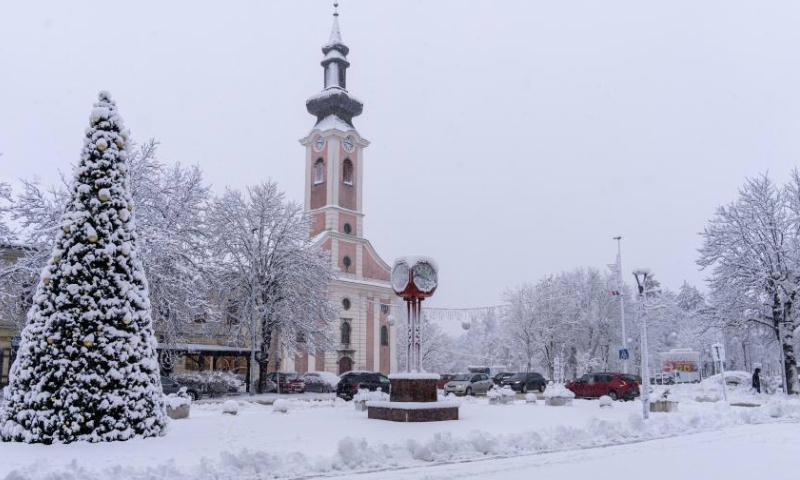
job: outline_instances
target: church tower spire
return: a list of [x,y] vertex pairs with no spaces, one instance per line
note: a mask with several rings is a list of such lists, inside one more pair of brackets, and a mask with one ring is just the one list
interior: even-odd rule
[[349,126],[353,127],[352,118],[361,114],[363,110],[363,105],[361,101],[350,95],[346,88],[346,71],[350,64],[346,57],[350,49],[343,43],[338,20],[338,1],[334,5],[333,22],[329,42],[322,47],[323,59],[321,63],[324,70],[324,84],[321,92],[309,98],[306,103],[307,109],[309,113],[316,116],[318,123],[330,116],[334,116],[341,120]]
[[305,148],[305,209],[311,220],[310,234],[315,245],[329,252],[336,275],[331,285],[330,296],[332,304],[341,306],[338,329],[340,342],[328,351],[306,352],[293,363],[287,363],[286,367],[298,371],[315,370],[341,373],[357,369],[379,371],[386,374],[397,369],[394,328],[388,320],[389,306],[395,297],[390,282],[390,267],[379,255],[364,235],[363,190],[365,166],[364,152],[370,143],[353,127],[352,118],[362,113],[363,104],[348,92],[346,84],[346,71],[350,64],[347,58],[349,49],[342,40],[338,11],[334,10],[329,40],[322,48],[323,55],[324,83],[322,91],[306,100],[307,111],[318,118],[313,128],[299,143]]

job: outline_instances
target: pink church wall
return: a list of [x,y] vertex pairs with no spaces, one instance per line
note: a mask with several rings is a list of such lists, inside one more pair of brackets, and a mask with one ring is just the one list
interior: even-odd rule
[[[339,257],[337,260],[339,267],[343,272],[356,274],[356,244],[342,240],[339,240],[338,245],[338,251]],[[350,258],[351,262],[349,269],[344,266],[343,260],[346,255]]]
[[350,235],[356,236],[358,234],[357,229],[357,216],[348,214],[341,212],[339,214],[339,227],[338,231],[344,234],[344,227],[345,223],[349,223],[352,227],[352,231]]
[[[327,175],[327,159],[325,159],[324,151],[316,154],[312,157],[312,169],[310,181],[311,182],[310,203],[310,208],[315,209],[320,208],[326,205],[326,185],[328,180]],[[323,182],[318,184],[314,184],[314,166],[319,158],[323,158]]]
[[[337,182],[340,182],[339,195],[339,205],[344,208],[356,210],[357,190],[358,174],[360,166],[356,158],[355,152],[346,152],[343,147],[340,147],[340,162]],[[353,164],[353,185],[348,185],[343,182],[343,171],[345,159],[349,159]]]
[[363,252],[364,254],[362,260],[362,272],[364,277],[381,280],[390,281],[390,272],[382,267],[372,256],[368,249],[364,248]]
[[311,230],[310,235],[312,238],[322,232],[325,228],[325,212],[319,212],[313,215]]

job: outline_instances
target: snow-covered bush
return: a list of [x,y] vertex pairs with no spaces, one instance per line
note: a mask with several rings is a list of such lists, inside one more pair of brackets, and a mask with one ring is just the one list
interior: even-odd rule
[[371,401],[387,401],[391,398],[389,395],[379,390],[371,391],[364,389],[360,389],[353,397],[354,408],[358,411],[363,411],[367,410],[366,402]]
[[568,389],[562,384],[551,384],[546,390],[544,394],[545,398],[562,398],[575,399],[575,393]]
[[649,399],[651,403],[658,402],[678,402],[679,398],[668,388],[664,389],[659,389],[655,388],[651,391]]
[[21,339],[17,360],[11,368],[9,389],[0,412],[0,436],[3,440],[36,443],[127,440],[136,436],[162,436],[168,423],[160,381],[147,278],[139,256],[134,207],[127,177],[129,136],[108,92],[101,92],[92,114],[67,204],[60,221],[51,255],[41,271],[34,298]]
[[389,394],[379,390],[374,391],[370,391],[366,389],[360,389],[353,397],[354,401],[389,401]]
[[614,403],[613,399],[609,396],[608,395],[604,395],[599,398],[599,406],[602,408],[613,408],[613,403]]
[[239,403],[234,400],[228,400],[223,403],[222,408],[222,414],[237,415],[239,410]]
[[516,395],[516,394],[510,387],[506,386],[499,388],[496,385],[487,392],[487,396],[490,400],[490,404],[507,404],[512,403]]
[[224,371],[205,371],[201,372],[190,372],[173,375],[173,378],[180,384],[211,395],[220,395],[240,391],[244,386],[244,380],[238,375]]
[[531,404],[536,404],[537,402],[537,397],[536,395],[532,393],[529,393],[525,395],[525,397],[526,403]]
[[179,392],[163,396],[167,413],[169,417],[175,420],[188,418],[190,412],[192,401],[191,397],[187,394],[185,386],[178,391]]
[[551,384],[546,390],[544,394],[545,400],[545,405],[550,406],[564,406],[571,405],[576,395],[562,384]]

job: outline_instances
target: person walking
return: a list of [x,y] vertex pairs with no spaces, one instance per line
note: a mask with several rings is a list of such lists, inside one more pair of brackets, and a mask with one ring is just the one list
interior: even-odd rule
[[760,368],[756,368],[753,374],[752,379],[752,386],[756,391],[757,393],[761,393],[761,388],[760,373],[761,369]]

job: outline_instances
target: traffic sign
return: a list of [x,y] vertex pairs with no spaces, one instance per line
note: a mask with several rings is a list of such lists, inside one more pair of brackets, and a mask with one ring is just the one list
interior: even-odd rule
[[620,349],[619,352],[619,356],[620,360],[628,360],[629,358],[629,353],[628,349]]

